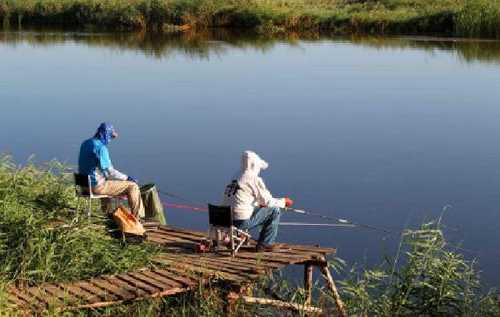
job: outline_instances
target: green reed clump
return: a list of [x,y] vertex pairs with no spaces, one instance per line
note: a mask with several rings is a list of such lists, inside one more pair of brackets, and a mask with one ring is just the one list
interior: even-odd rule
[[457,33],[466,36],[475,36],[478,34],[489,37],[500,37],[500,0],[466,0],[463,8],[456,17],[457,23],[456,22]]
[[404,232],[397,257],[379,268],[358,270],[352,269],[350,278],[341,282],[343,291],[350,313],[355,316],[498,316],[500,312],[500,303],[493,290],[486,294],[482,293],[479,277],[474,261],[467,261],[461,254],[454,251],[453,247],[449,247],[440,228],[440,221],[423,225],[419,230],[408,230]]
[[77,202],[72,183],[65,166],[57,162],[52,162],[40,168],[29,162],[26,166],[15,166],[9,157],[4,156],[0,158],[0,281],[12,281],[18,284],[37,284],[43,282],[68,281],[87,278],[101,274],[121,272],[152,265],[152,257],[158,252],[157,248],[147,244],[133,245],[123,245],[120,240],[112,237],[108,231],[109,222],[103,218],[93,217],[91,221],[85,217],[75,218],[74,210]]

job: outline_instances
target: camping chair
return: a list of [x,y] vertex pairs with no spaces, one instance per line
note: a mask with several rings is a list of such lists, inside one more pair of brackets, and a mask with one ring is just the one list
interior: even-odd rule
[[[75,190],[77,197],[82,197],[88,199],[88,212],[87,212],[89,219],[91,215],[92,205],[92,200],[95,199],[110,198],[113,196],[105,195],[99,195],[93,194],[90,177],[89,175],[85,175],[74,173]],[[77,214],[79,207],[79,202],[78,200],[77,209]]]
[[249,233],[234,226],[233,223],[232,209],[228,206],[217,206],[209,204],[208,206],[209,214],[209,218],[210,236],[215,246],[224,243],[225,237],[229,237],[229,243],[231,250],[231,255],[234,257],[244,243],[249,242],[251,237]]

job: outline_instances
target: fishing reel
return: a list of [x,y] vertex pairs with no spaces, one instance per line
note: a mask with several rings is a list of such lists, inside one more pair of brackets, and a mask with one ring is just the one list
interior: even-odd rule
[[195,252],[198,253],[206,253],[210,252],[212,248],[212,244],[210,240],[208,239],[202,239],[199,243],[195,245]]

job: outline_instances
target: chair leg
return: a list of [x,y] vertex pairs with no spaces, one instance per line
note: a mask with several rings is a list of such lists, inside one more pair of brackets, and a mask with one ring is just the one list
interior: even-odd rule
[[90,221],[92,206],[92,199],[90,198],[87,200],[89,201],[88,204],[88,217]]
[[230,238],[231,254],[233,258],[235,256],[235,252],[234,235],[234,229],[231,225],[230,230]]
[[78,219],[80,204],[80,202],[81,198],[77,196],[76,208],[75,213],[75,218]]

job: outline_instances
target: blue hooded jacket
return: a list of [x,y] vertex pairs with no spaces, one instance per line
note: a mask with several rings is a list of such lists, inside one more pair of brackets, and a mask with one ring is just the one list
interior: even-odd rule
[[97,175],[99,171],[104,175],[108,174],[108,170],[113,168],[109,153],[107,146],[112,138],[112,136],[115,131],[113,125],[105,122],[100,125],[94,137],[83,142],[80,149],[79,162],[79,173],[85,175],[89,175],[91,179],[91,185],[94,186],[98,185],[99,180]]

